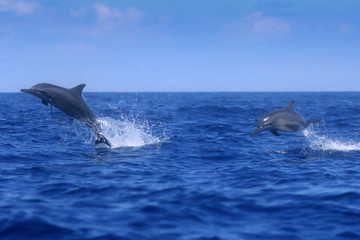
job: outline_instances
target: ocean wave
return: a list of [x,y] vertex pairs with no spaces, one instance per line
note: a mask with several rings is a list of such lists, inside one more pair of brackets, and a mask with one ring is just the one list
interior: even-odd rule
[[60,239],[71,234],[72,230],[58,226],[48,222],[38,217],[32,217],[27,219],[6,220],[2,220],[2,226],[0,229],[0,235],[2,239]]
[[310,145],[309,147],[314,150],[327,151],[338,151],[345,152],[356,151],[360,151],[360,142],[353,141],[351,140],[335,139],[331,137],[324,135],[319,134],[315,131],[306,129],[302,131],[308,142],[309,140]]

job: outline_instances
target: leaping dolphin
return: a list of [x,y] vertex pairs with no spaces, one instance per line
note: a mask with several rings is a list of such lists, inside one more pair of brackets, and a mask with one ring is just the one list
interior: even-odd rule
[[290,132],[294,132],[302,130],[312,124],[320,122],[322,119],[315,120],[306,122],[301,114],[300,114],[294,110],[294,100],[291,100],[288,105],[285,109],[272,112],[264,116],[258,123],[258,127],[255,131],[251,133],[251,137],[252,136],[262,131],[268,130],[272,132],[275,136],[280,136],[279,131]]
[[69,89],[46,83],[34,85],[31,89],[21,89],[22,93],[23,92],[29,93],[41,99],[43,104],[47,106],[50,102],[51,108],[51,114],[52,112],[52,106],[56,107],[75,119],[76,119],[83,123],[90,128],[95,132],[97,136],[95,142],[95,146],[101,143],[105,144],[111,147],[109,142],[102,133],[101,128],[96,116],[93,112],[85,102],[82,95],[83,88],[87,85],[81,84],[73,88]]

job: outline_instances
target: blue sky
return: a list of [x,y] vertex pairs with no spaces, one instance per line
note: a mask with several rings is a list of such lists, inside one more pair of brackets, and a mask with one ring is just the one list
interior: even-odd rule
[[37,83],[47,82],[70,88],[81,83],[87,83],[86,91],[274,91],[360,91],[360,1],[356,0],[335,1],[331,0],[316,1],[280,0],[254,0],[250,1],[232,0],[217,1],[211,0],[132,0],[104,1],[79,0],[75,1],[35,0],[0,0],[0,92],[15,92],[22,88],[27,88]]

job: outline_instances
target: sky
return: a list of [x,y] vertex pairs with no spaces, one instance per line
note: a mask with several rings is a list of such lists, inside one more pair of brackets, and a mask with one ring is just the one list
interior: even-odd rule
[[106,92],[221,91],[360,91],[360,0],[250,0],[105,0],[101,1],[83,0],[74,1],[70,0],[0,0],[0,92],[17,92],[22,88],[29,88],[38,83],[50,83],[70,88],[82,83],[86,84],[85,92]]

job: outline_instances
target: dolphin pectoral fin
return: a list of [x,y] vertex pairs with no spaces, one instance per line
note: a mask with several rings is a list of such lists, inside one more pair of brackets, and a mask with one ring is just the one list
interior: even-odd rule
[[95,142],[95,146],[97,146],[99,144],[104,144],[110,147],[111,149],[111,144],[109,142],[105,137],[104,135],[100,134],[99,134],[96,139]]
[[280,136],[280,134],[274,129],[270,131],[272,132],[271,133],[275,135],[276,136]]

